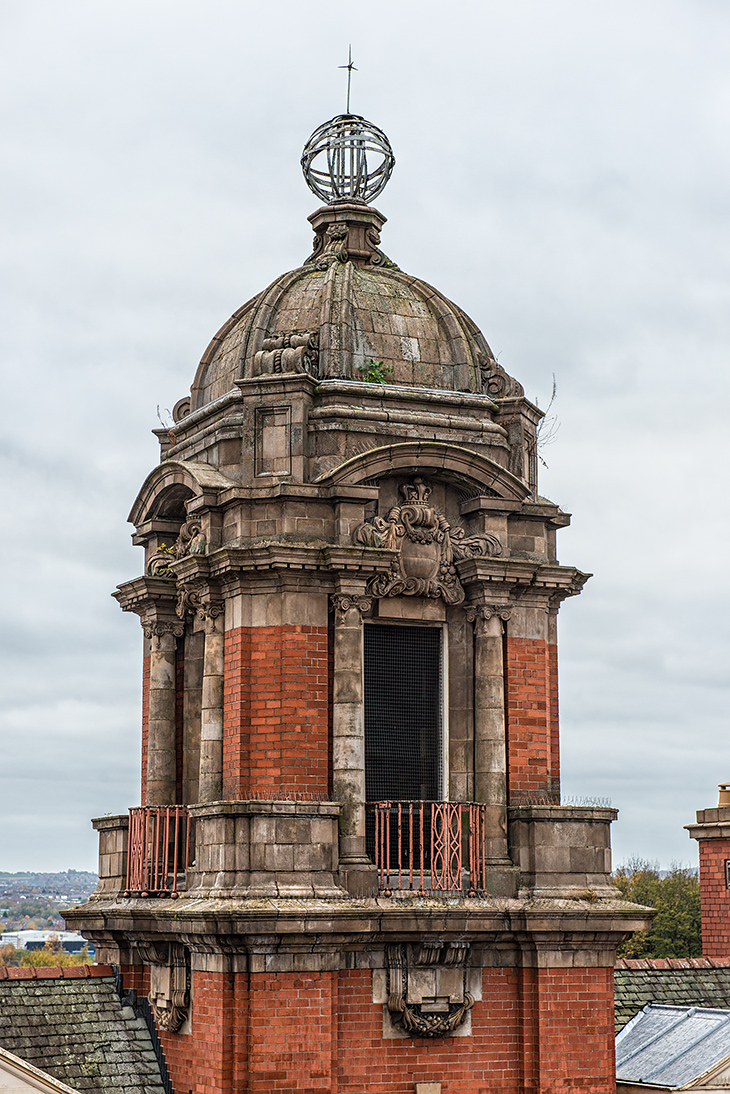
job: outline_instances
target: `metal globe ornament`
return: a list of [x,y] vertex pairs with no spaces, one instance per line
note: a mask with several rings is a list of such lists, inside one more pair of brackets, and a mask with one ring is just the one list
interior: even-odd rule
[[345,113],[334,118],[317,128],[305,145],[301,159],[302,170],[309,188],[322,200],[330,204],[340,201],[359,201],[368,204],[381,193],[390,178],[395,160],[388,138],[382,131],[362,117]]

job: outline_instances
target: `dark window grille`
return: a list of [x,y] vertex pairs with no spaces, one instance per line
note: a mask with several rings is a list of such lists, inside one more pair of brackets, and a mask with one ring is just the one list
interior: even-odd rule
[[[442,792],[442,637],[440,628],[371,624],[364,627],[364,679],[366,800],[370,802],[439,800]],[[373,857],[375,849],[374,817],[368,813],[368,852]]]
[[730,891],[730,860],[725,860],[725,878],[726,888]]

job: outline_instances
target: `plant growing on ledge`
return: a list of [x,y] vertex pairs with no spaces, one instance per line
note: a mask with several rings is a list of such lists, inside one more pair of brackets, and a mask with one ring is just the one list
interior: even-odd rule
[[362,375],[362,379],[371,383],[384,384],[393,374],[393,367],[384,365],[384,361],[377,361],[371,360],[366,364],[358,365],[358,370]]

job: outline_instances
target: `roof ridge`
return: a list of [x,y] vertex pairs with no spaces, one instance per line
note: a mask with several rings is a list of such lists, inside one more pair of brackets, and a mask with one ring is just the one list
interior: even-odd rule
[[618,958],[614,967],[618,970],[660,970],[725,968],[730,967],[730,954],[716,957],[705,956],[690,958]]
[[74,966],[0,966],[0,980],[67,979],[73,979],[95,977],[113,977],[113,970],[110,965],[92,964]]

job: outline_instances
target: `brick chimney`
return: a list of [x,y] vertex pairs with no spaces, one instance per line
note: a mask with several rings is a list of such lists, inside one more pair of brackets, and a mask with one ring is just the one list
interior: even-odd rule
[[719,784],[719,798],[717,807],[696,811],[696,824],[686,826],[691,838],[697,839],[699,845],[702,933],[703,956],[718,957],[730,954],[730,783]]

